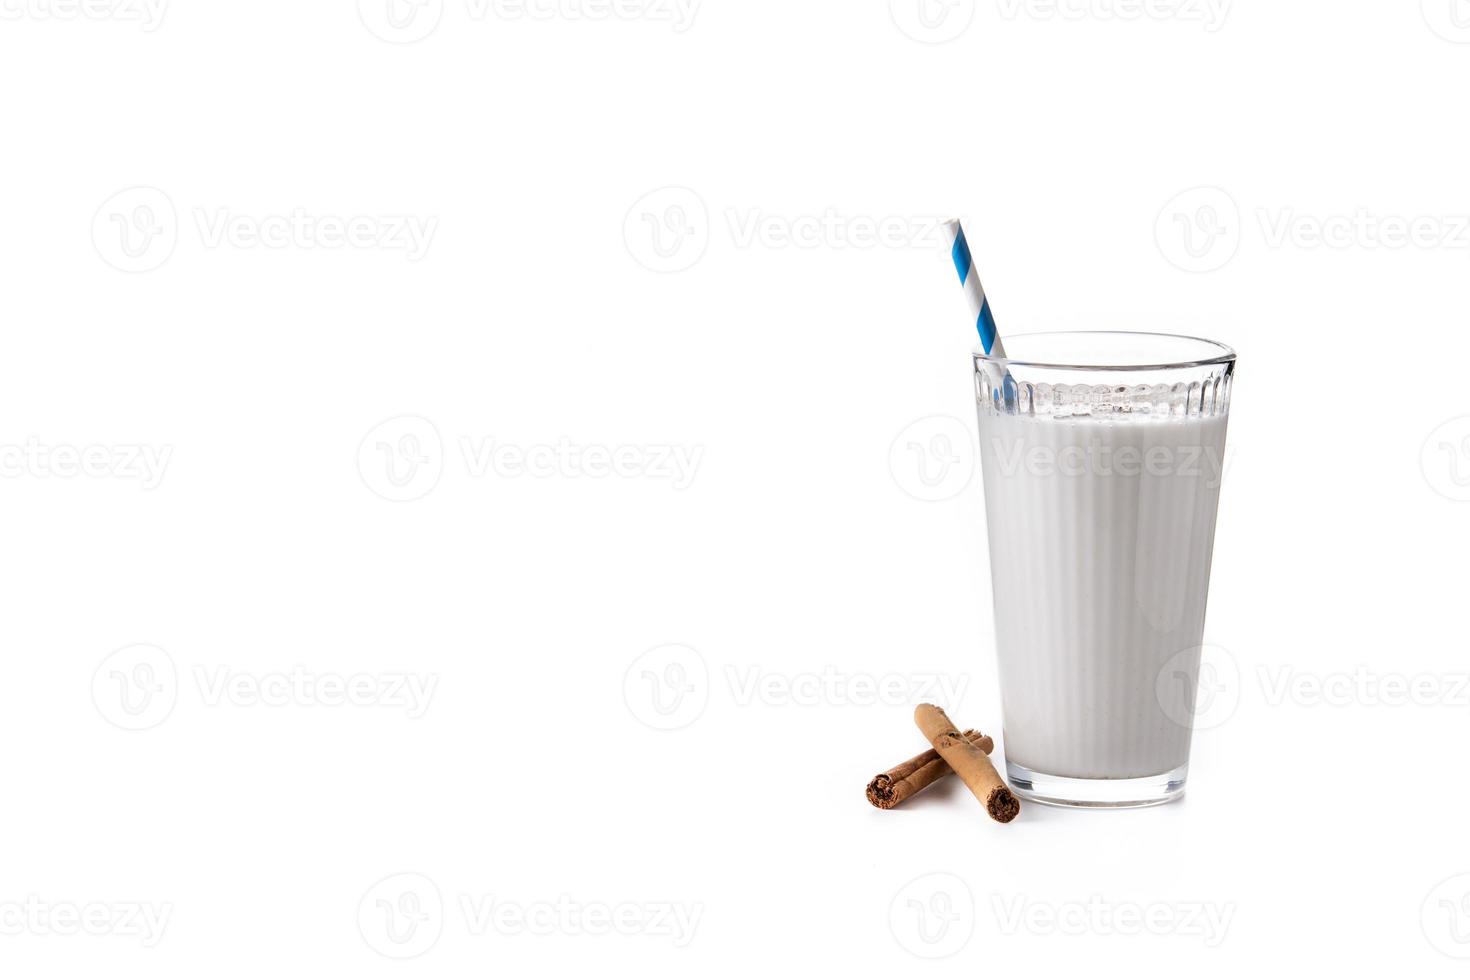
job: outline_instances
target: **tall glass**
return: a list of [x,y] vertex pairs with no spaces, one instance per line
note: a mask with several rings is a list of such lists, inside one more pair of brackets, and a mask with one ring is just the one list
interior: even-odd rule
[[974,355],[1007,771],[1017,794],[1040,802],[1078,806],[1142,806],[1172,801],[1185,787],[1235,355],[1223,344],[1184,336],[1116,332],[1073,332],[1005,336],[1006,358]]

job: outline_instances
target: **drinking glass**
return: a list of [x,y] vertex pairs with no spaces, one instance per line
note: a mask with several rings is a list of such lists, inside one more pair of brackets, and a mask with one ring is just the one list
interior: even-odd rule
[[1004,337],[1005,358],[975,352],[974,364],[1008,778],[1015,793],[1040,802],[1076,806],[1143,806],[1167,802],[1182,794],[1186,782],[1235,354],[1221,343],[1185,336],[1120,332],[1061,332]]

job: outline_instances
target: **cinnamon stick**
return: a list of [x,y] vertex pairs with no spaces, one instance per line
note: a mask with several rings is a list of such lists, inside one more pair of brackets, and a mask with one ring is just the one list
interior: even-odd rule
[[[940,756],[934,748],[930,749],[874,777],[865,790],[867,798],[872,805],[881,809],[891,809],[938,780],[952,774],[953,770]],[[973,729],[962,732],[962,737],[988,755],[994,749],[993,740]]]
[[1000,823],[1009,823],[1019,812],[1021,806],[995,769],[988,756],[960,734],[943,710],[931,704],[922,704],[915,710],[915,722],[941,757],[955,772],[984,806],[991,817]]

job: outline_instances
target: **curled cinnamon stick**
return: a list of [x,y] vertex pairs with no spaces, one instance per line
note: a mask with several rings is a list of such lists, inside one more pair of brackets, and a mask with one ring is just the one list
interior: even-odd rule
[[1008,823],[1019,813],[1020,805],[997,772],[986,754],[961,736],[943,710],[931,704],[922,704],[915,710],[915,722],[941,757],[967,785],[992,818],[1001,823]]
[[[952,774],[953,770],[934,748],[930,749],[874,777],[865,790],[867,798],[872,805],[881,809],[891,809],[938,780]],[[962,737],[988,755],[994,749],[993,740],[973,729],[962,732]]]

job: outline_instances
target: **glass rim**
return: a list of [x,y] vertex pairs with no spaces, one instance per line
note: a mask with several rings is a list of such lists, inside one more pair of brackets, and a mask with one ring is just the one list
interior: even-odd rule
[[[1075,336],[1082,337],[1151,337],[1190,341],[1212,348],[1218,352],[1213,356],[1192,359],[1154,363],[1129,364],[1069,363],[1011,357],[995,357],[977,346],[973,353],[975,360],[1003,366],[1016,366],[1060,370],[1122,372],[1179,369],[1229,364],[1236,360],[1236,351],[1229,346],[1220,342],[1191,335],[1166,333],[1157,331],[1135,331],[1103,330],[1099,331],[1057,330],[1011,335],[1014,340],[1038,337]],[[1002,345],[1008,338],[1002,336]]]

